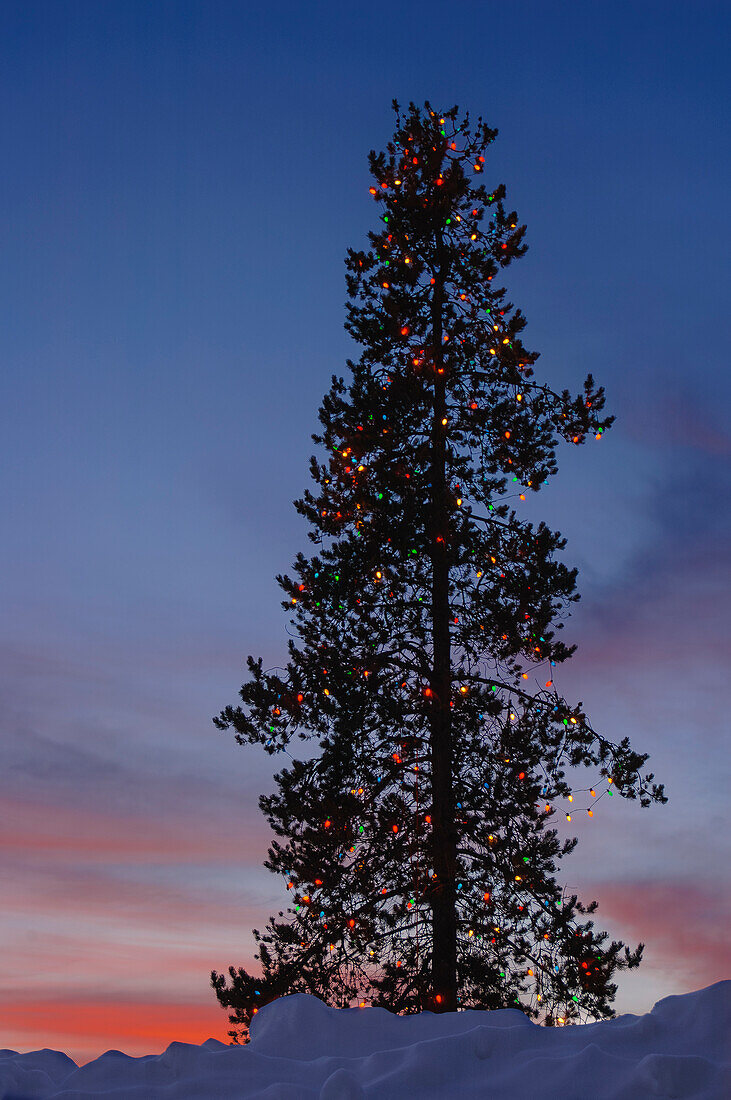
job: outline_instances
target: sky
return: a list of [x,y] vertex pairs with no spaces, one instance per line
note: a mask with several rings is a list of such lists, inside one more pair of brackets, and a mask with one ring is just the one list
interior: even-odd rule
[[645,810],[615,798],[578,828],[579,846],[561,872],[568,887],[600,901],[599,922],[618,938],[647,945],[642,969],[620,979],[617,1010],[644,1013],[661,997],[697,989],[728,975],[728,761],[729,573],[728,174],[728,6],[710,2],[401,2],[388,6],[332,2],[6,2],[0,8],[2,322],[0,659],[0,1048],[60,1048],[82,1063],[113,1047],[133,1055],[160,1052],[171,1040],[226,1039],[227,1020],[208,984],[211,970],[252,963],[252,930],[283,904],[282,883],[261,868],[269,836],[256,802],[279,763],[214,728],[210,717],[235,699],[249,652],[280,664],[288,641],[275,578],[308,544],[291,502],[305,487],[320,398],[357,350],[344,330],[344,255],[374,224],[366,152],[385,145],[393,129],[392,98],[466,108],[500,130],[486,166],[486,183],[506,182],[509,202],[528,226],[529,252],[505,276],[510,295],[528,317],[525,345],[542,353],[536,372],[556,386],[579,387],[588,370],[605,386],[617,424],[600,443],[560,452],[561,472],[531,506],[569,538],[564,560],[578,566],[581,597],[568,628],[578,654],[555,678],[560,691],[582,701],[595,727],[646,752],[671,801]]

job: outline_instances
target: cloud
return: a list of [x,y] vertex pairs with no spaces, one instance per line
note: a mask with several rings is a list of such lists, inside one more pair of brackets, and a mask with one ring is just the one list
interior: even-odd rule
[[0,1004],[0,1023],[5,1043],[9,1048],[23,1051],[48,1047],[65,1051],[82,1065],[109,1049],[120,1049],[133,1057],[162,1052],[172,1041],[200,1044],[210,1037],[227,1042],[228,1016],[219,1006],[212,991],[203,983],[199,1000],[186,1003],[178,999],[153,998],[106,999],[98,996],[57,998],[40,995],[34,998],[14,999],[12,1003]]
[[209,864],[222,863],[259,863],[270,834],[262,817],[255,819],[242,837],[237,831],[222,831],[220,823],[186,813],[182,805],[177,817],[162,816],[147,810],[132,816],[85,806],[58,805],[17,798],[4,798],[4,821],[0,823],[0,850],[8,855],[15,853],[25,861],[38,857],[59,863],[123,863],[164,862],[171,864],[204,861]]
[[241,748],[211,724],[214,705],[206,700],[211,688],[204,683],[197,696],[190,688],[191,675],[185,674],[186,692],[181,692],[178,674],[160,672],[154,685],[147,682],[153,674],[146,665],[144,676],[129,668],[119,654],[102,669],[90,643],[74,660],[61,656],[56,664],[41,642],[36,646],[4,646],[0,695],[5,747],[4,767],[0,776],[0,791],[13,798],[53,805],[85,805],[120,817],[165,818],[169,823],[196,820],[218,826],[221,833],[232,827],[244,828],[249,806],[256,816],[256,796],[271,784],[272,762],[254,747]]
[[698,398],[697,392],[680,384],[669,387],[667,377],[646,381],[647,388],[658,392],[658,396],[651,401],[643,402],[636,400],[636,394],[624,402],[621,417],[621,423],[625,432],[634,438],[655,447],[685,449],[707,457],[719,458],[731,456],[731,436],[719,419],[717,410]]
[[[5,644],[0,702],[4,722],[5,764],[1,777],[0,853],[4,868],[0,935],[7,958],[0,984],[0,1021],[5,1045],[26,1049],[52,1045],[88,1061],[110,1045],[141,1054],[164,1048],[172,1039],[200,1042],[212,1034],[225,1040],[226,1018],[208,985],[210,970],[235,965],[253,966],[251,926],[260,926],[285,902],[283,884],[260,867],[270,836],[255,797],[271,783],[272,761],[253,749],[246,751],[211,726],[211,685],[191,674],[196,663],[193,651],[154,653],[96,650],[90,641],[53,649],[43,641]],[[230,688],[230,670],[221,674]]]
[[5,961],[0,989],[0,1020],[4,1045],[27,1050],[52,1045],[86,1061],[110,1046],[141,1054],[165,1047],[172,1040],[200,1042],[212,1034],[225,1039],[225,1017],[209,987],[210,969],[224,970],[230,965],[254,966],[251,925],[261,924],[261,913],[270,909],[263,872],[246,875],[244,867],[222,867],[216,877],[185,866],[173,880],[166,865],[115,868],[97,865],[45,864],[39,860],[29,865],[21,859],[5,865],[2,926]]
[[653,664],[720,662],[728,655],[729,640],[726,624],[731,613],[731,593],[727,581],[730,569],[731,504],[728,476],[721,463],[710,465],[695,458],[655,479],[640,506],[647,537],[621,571],[605,584],[594,584],[579,603],[571,633],[578,638],[582,655],[606,666],[633,665],[639,660]]
[[685,879],[670,881],[598,882],[587,889],[602,900],[597,924],[609,924],[626,943],[641,941],[646,944],[645,961],[647,969],[661,972],[673,993],[683,989],[704,987],[731,975],[731,954],[727,934],[731,913],[728,895],[718,883]]

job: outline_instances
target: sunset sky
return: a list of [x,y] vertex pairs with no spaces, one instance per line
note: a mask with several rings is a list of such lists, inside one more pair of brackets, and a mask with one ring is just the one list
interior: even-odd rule
[[614,798],[578,824],[579,848],[562,869],[566,885],[600,901],[598,923],[629,943],[646,942],[646,963],[620,983],[619,1011],[646,1012],[657,999],[727,978],[728,868],[729,492],[728,113],[728,5],[718,2],[419,1],[390,4],[160,0],[5,0],[0,9],[2,309],[2,465],[0,853],[0,1049],[57,1048],[84,1062],[113,1046],[131,1054],[158,1053],[172,1040],[225,1039],[228,1024],[209,986],[209,970],[251,964],[252,935],[285,900],[283,885],[261,868],[269,834],[256,805],[278,763],[215,729],[210,717],[235,698],[249,652],[281,664],[288,641],[275,578],[308,543],[291,501],[306,487],[318,402],[354,348],[343,329],[345,248],[361,246],[376,216],[368,191],[367,151],[384,146],[392,131],[391,98],[468,108],[499,129],[485,181],[507,183],[508,200],[528,226],[529,254],[508,270],[505,285],[528,317],[525,345],[542,353],[536,372],[558,386],[578,387],[589,370],[605,385],[617,424],[602,442],[560,452],[562,470],[531,508],[569,538],[565,561],[579,566],[581,601],[567,630],[580,649],[554,679],[612,740],[629,734],[668,789],[669,805],[643,810]]

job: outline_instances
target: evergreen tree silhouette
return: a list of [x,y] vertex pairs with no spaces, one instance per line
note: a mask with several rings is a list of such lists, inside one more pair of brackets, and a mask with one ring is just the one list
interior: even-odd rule
[[[664,803],[664,790],[642,771],[648,757],[596,733],[579,704],[567,702],[553,684],[553,670],[574,652],[558,636],[576,590],[576,572],[558,559],[565,542],[558,533],[520,518],[521,502],[555,474],[558,440],[578,445],[605,432],[614,418],[603,415],[604,393],[589,376],[576,397],[534,378],[536,355],[520,341],[526,319],[493,281],[525,250],[525,228],[505,205],[505,188],[484,186],[485,156],[497,132],[454,109],[444,112],[394,105],[398,123],[386,151],[368,156],[381,220],[366,249],[347,254],[348,330],[362,349],[348,384],[336,376],[319,412],[324,458],[310,460],[315,487],[294,504],[309,523],[314,556],[297,555],[291,576],[278,576],[294,626],[286,671],[267,671],[251,656],[239,707],[227,707],[215,721],[218,727],[278,754],[296,737],[317,742],[315,757],[292,762],[276,776],[276,793],[259,801],[275,833],[265,866],[286,878],[292,904],[256,936],[262,977],[234,967],[211,978],[218,998],[230,1012],[233,1039],[245,1038],[253,1012],[279,995],[305,990],[334,1005],[376,1004],[397,1012],[516,1007],[549,1023],[612,1015],[616,971],[638,965],[642,954],[596,930],[589,916],[597,907],[564,895],[555,877],[558,862],[577,842],[557,835],[556,817],[586,816],[604,794]],[[578,792],[571,780],[578,765],[591,767],[595,786]]]

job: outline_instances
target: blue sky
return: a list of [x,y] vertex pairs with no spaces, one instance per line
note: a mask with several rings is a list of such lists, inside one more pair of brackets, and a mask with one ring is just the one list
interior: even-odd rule
[[[589,369],[605,385],[617,425],[600,444],[563,454],[562,472],[533,507],[569,537],[566,560],[579,566],[582,599],[569,629],[580,650],[558,685],[583,700],[595,725],[648,751],[672,801],[648,812],[615,803],[583,828],[565,881],[595,895],[611,932],[648,943],[646,966],[622,985],[618,1007],[643,1012],[658,997],[720,979],[727,777],[723,778],[728,642],[728,147],[727,5],[719,3],[339,3],[89,3],[4,3],[1,14],[3,359],[0,488],[4,521],[2,575],[3,851],[8,898],[3,933],[16,958],[0,975],[0,1005],[24,1009],[0,1046],[55,1046],[91,1057],[107,1044],[146,1052],[174,1038],[226,1033],[207,984],[207,972],[250,957],[249,929],[280,904],[279,884],[259,869],[267,841],[255,798],[268,784],[273,764],[214,730],[209,717],[235,698],[247,652],[276,663],[287,643],[274,577],[307,544],[291,502],[304,488],[319,400],[353,348],[344,330],[344,250],[361,243],[374,218],[365,156],[392,132],[391,98],[465,106],[500,130],[486,179],[501,182],[528,228],[529,254],[508,272],[509,293],[527,315],[526,345],[542,352],[538,370],[558,386],[578,386]],[[149,1009],[150,1031],[94,1032],[102,999]],[[67,1032],[52,1033],[38,1006],[42,974],[44,997],[80,1007]],[[191,1009],[175,1035],[155,1007],[165,995]]]

